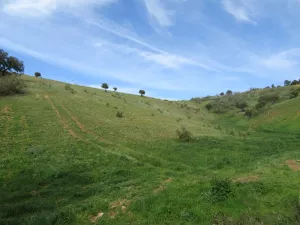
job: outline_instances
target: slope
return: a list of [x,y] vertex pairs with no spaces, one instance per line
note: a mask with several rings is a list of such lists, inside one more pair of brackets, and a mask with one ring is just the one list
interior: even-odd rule
[[[299,220],[298,196],[299,176],[297,169],[297,161],[300,157],[297,142],[299,138],[297,133],[282,131],[280,134],[257,128],[249,130],[252,120],[246,121],[248,125],[243,127],[236,127],[228,123],[220,122],[220,117],[207,112],[203,105],[192,102],[165,101],[146,97],[110,92],[43,79],[24,76],[26,87],[26,94],[0,98],[0,135],[1,139],[0,154],[0,185],[0,224],[213,224],[279,224],[297,224]],[[215,178],[218,180],[229,179],[231,194],[223,201],[214,201],[216,197],[226,197],[222,191],[213,194],[211,180]],[[194,134],[195,140],[188,143],[179,142],[176,138],[175,131],[183,125]],[[117,117],[117,112],[122,112],[122,116]],[[269,129],[275,126],[272,121]],[[295,98],[294,104],[300,100]]]

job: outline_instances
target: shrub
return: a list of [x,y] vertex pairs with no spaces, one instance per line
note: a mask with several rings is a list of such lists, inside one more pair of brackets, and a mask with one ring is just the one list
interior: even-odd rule
[[259,97],[258,102],[260,102],[273,103],[273,104],[277,102],[278,100],[279,102],[280,97],[277,93],[271,92],[273,93],[268,93]]
[[213,107],[214,106],[210,103],[209,103],[205,105],[205,107],[209,112]]
[[72,88],[70,84],[65,84],[65,90],[70,91],[72,94],[76,94],[76,91]]
[[249,119],[253,117],[254,113],[254,110],[252,109],[249,109],[245,110],[245,114],[244,114],[246,118],[247,116]]
[[267,103],[264,101],[260,101],[262,102],[258,102],[255,106],[256,109],[259,109],[264,107]]
[[231,96],[233,93],[233,91],[229,90],[227,90],[226,95]]
[[242,111],[244,111],[244,109],[248,106],[247,102],[243,101],[239,102],[237,102],[236,101],[235,106]]
[[107,102],[106,105],[108,108],[110,105],[110,103]]
[[215,202],[219,202],[227,200],[233,192],[232,188],[231,181],[227,179],[220,179],[214,178],[211,182],[211,197],[214,203]]
[[41,73],[39,72],[35,72],[34,76],[35,74],[35,77],[41,77]]
[[65,90],[70,90],[71,89],[71,85],[69,84],[65,84]]
[[184,119],[181,118],[176,119],[177,122],[180,122]]
[[192,133],[185,128],[186,127],[181,127],[181,129],[177,129],[176,132],[176,134],[179,140],[185,142],[189,142],[193,140],[193,138]]
[[116,113],[116,117],[121,118],[123,118],[123,112],[119,111]]
[[0,95],[6,95],[23,93],[24,92],[23,87],[24,89],[24,83],[20,78],[18,75],[14,75],[10,76],[6,76],[0,77]]
[[88,93],[87,89],[85,87],[84,92],[87,93]]
[[298,97],[300,94],[300,88],[293,90],[290,95],[290,99]]

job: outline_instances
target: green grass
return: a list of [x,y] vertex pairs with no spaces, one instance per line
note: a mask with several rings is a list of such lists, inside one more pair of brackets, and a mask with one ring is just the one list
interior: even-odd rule
[[[273,106],[269,113],[264,113],[255,118],[249,120],[238,114],[215,115],[207,112],[204,107],[205,103],[166,101],[151,98],[112,92],[72,85],[73,91],[65,90],[65,83],[25,76],[26,94],[0,97],[0,224],[273,224],[300,224],[299,190],[300,184],[300,172],[288,168],[287,161],[300,159],[299,145],[300,135],[299,98],[284,101]],[[232,190],[228,199],[216,202],[211,190],[211,181],[228,179]],[[186,127],[193,135],[195,140],[188,142],[180,142],[176,136],[176,130],[182,126]],[[123,117],[116,117],[118,111],[123,112]],[[100,213],[104,213],[102,217],[95,218]]]

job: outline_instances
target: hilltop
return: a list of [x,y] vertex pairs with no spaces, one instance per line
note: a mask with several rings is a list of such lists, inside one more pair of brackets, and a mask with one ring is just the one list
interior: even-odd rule
[[[133,95],[62,83],[56,81],[22,75],[26,88],[23,94],[0,97],[0,134],[1,140],[0,151],[1,157],[0,224],[300,224],[299,188],[300,182],[300,171],[299,133],[300,127],[299,96],[290,100],[291,86],[285,87],[255,90],[230,96],[214,97],[189,101],[169,101]],[[267,102],[262,108],[256,108],[259,98],[268,92],[275,92],[281,97],[274,102]],[[193,137],[184,142],[179,140],[176,131],[185,128]],[[246,101],[248,106],[242,110],[236,107],[237,98],[239,102]],[[246,109],[256,109],[251,118],[244,117]],[[213,105],[208,110],[207,104]]]

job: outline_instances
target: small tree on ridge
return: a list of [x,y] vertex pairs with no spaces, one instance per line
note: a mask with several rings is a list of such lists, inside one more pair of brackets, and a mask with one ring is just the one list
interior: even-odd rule
[[108,88],[109,90],[109,85],[107,83],[103,83],[101,86],[104,90],[105,88],[105,91],[106,93]]
[[41,77],[41,73],[39,72],[35,72],[35,77]]
[[144,90],[140,90],[139,93],[141,96],[142,98],[145,94],[145,91]]

